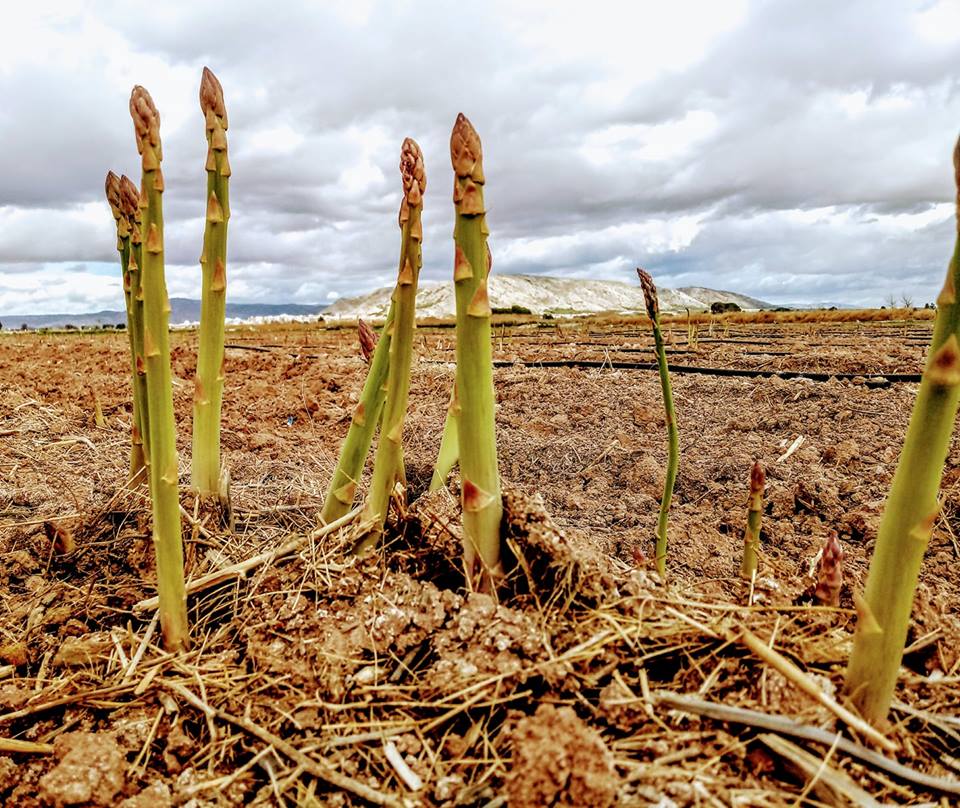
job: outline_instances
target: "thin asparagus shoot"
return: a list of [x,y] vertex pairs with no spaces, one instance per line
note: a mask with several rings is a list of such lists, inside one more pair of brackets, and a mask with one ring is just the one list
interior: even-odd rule
[[444,486],[451,471],[458,460],[459,450],[459,426],[460,406],[455,382],[452,389],[440,445],[430,485],[428,491],[434,491]]
[[[105,183],[105,194],[116,224],[117,248],[120,258],[124,294],[131,367],[132,407],[131,446],[128,479],[132,485],[138,482],[145,472],[145,458],[140,429],[140,417],[141,403],[138,399],[138,392],[136,382],[136,357],[133,330],[133,313],[130,270],[132,220],[125,208],[121,178],[111,171],[107,172]],[[99,400],[95,398],[96,408],[99,412]],[[103,420],[101,412],[98,423]]]
[[230,165],[228,157],[226,133],[228,122],[221,84],[211,70],[205,67],[202,75],[199,97],[204,118],[208,149],[205,168],[207,172],[206,217],[202,254],[200,260],[202,271],[202,293],[198,356],[194,393],[192,448],[192,484],[199,494],[205,497],[217,494],[220,488],[221,465],[220,434],[224,381],[224,342],[225,320],[227,229],[230,216],[229,191]]
[[142,178],[140,198],[144,236],[142,255],[142,280],[144,304],[144,355],[150,427],[150,487],[153,509],[153,537],[157,561],[159,609],[161,628],[165,647],[171,651],[182,650],[189,642],[183,564],[175,422],[172,392],[169,338],[169,300],[165,283],[162,196],[164,182],[161,168],[162,152],[159,114],[148,92],[138,84],[132,91],[130,105],[138,149],[142,162]]
[[402,444],[404,423],[407,409],[416,317],[416,298],[419,273],[422,262],[422,211],[426,180],[422,153],[418,144],[410,138],[405,138],[401,150],[400,169],[403,192],[399,214],[401,244],[397,283],[392,297],[395,309],[389,353],[389,369],[387,379],[387,396],[383,406],[382,421],[371,484],[364,513],[373,526],[357,547],[359,553],[376,546],[382,535],[387,513],[397,482],[404,479]]
[[[130,225],[130,250],[124,287],[129,287],[128,330],[132,351],[132,370],[134,389],[134,412],[133,426],[141,445],[144,463],[149,466],[149,417],[145,370],[143,355],[143,303],[141,263],[142,259],[141,212],[138,188],[128,176],[124,175],[120,177],[121,205]],[[139,474],[149,483],[149,472],[145,467]]]
[[321,514],[322,521],[327,525],[342,517],[352,509],[358,483],[378,425],[380,421],[387,390],[387,378],[390,362],[391,335],[396,306],[392,303],[381,335],[373,351],[364,385],[358,402],[353,412],[347,435],[342,445],[337,465],[327,492]]
[[677,473],[679,458],[679,437],[669,373],[664,344],[659,318],[659,306],[656,287],[650,274],[638,267],[637,273],[640,280],[648,315],[652,325],[662,393],[664,405],[668,439],[668,459],[656,533],[656,565],[658,572],[663,579],[666,575],[666,561],[668,537],[668,517]]
[[765,480],[764,471],[759,461],[755,461],[751,470],[749,494],[747,523],[744,535],[744,544],[741,568],[741,576],[748,581],[752,580],[758,569],[758,560]]

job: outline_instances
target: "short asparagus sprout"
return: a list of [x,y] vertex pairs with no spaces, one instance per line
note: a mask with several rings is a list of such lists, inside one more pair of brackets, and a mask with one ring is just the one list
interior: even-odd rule
[[[132,483],[139,482],[146,472],[146,461],[141,428],[141,412],[143,404],[137,387],[134,302],[132,298],[135,294],[130,267],[132,256],[132,234],[134,226],[133,215],[129,208],[129,200],[125,197],[123,180],[110,170],[105,179],[105,192],[117,228],[117,248],[120,255],[121,272],[123,283],[131,368],[132,407],[131,446],[128,480]],[[97,425],[101,426],[103,419],[98,398],[93,394],[98,415]]]
[[873,723],[885,722],[893,697],[908,630],[915,590],[923,557],[941,508],[937,496],[960,401],[960,306],[956,297],[960,280],[960,140],[954,152],[954,171],[957,190],[958,235],[943,287],[937,299],[937,314],[930,349],[879,530],[863,597],[858,599],[858,623],[846,679],[846,689],[863,716]]
[[362,319],[358,319],[358,338],[361,355],[364,359],[365,363],[369,365],[377,345],[378,339],[375,331]]
[[759,461],[755,461],[751,470],[747,522],[744,537],[744,544],[741,568],[741,576],[747,580],[752,580],[758,569],[758,560],[765,480],[765,474]]
[[456,390],[459,402],[459,445],[464,536],[464,558],[467,571],[477,589],[492,590],[503,574],[501,558],[501,539],[502,499],[498,465],[495,422],[495,397],[492,372],[491,311],[488,294],[488,278],[493,260],[488,246],[481,141],[474,127],[463,114],[459,114],[452,131],[450,145],[454,176],[455,229],[454,277],[456,302]]
[[835,607],[839,606],[843,577],[843,563],[844,553],[835,532],[829,536],[820,554],[816,569],[816,584],[814,592],[814,600],[822,605]]
[[183,650],[189,643],[183,564],[175,422],[172,393],[169,339],[169,300],[165,283],[162,196],[164,184],[161,168],[162,152],[159,114],[149,93],[142,86],[134,86],[129,104],[142,163],[142,178],[140,200],[144,238],[142,254],[142,281],[144,304],[144,359],[147,387],[150,435],[150,486],[153,510],[153,535],[157,561],[159,612],[164,645],[170,650]]
[[401,245],[397,282],[393,295],[395,309],[389,353],[389,369],[387,379],[387,396],[383,408],[382,421],[370,490],[365,509],[365,517],[371,520],[373,527],[358,546],[358,551],[367,550],[376,545],[382,534],[390,502],[398,481],[403,481],[403,455],[402,451],[403,429],[407,408],[415,329],[417,284],[422,260],[422,211],[426,180],[422,152],[414,140],[407,138],[402,144],[400,166],[403,193],[399,214]]
[[365,381],[358,403],[354,409],[347,435],[342,446],[337,466],[328,489],[321,514],[322,521],[327,525],[345,515],[353,508],[357,487],[377,426],[380,421],[387,390],[387,378],[390,362],[391,335],[395,313],[395,305],[391,304],[383,331],[374,349]]
[[650,274],[641,268],[637,268],[647,310],[652,325],[664,407],[668,438],[668,459],[656,533],[656,566],[660,577],[666,577],[666,561],[668,537],[668,517],[679,463],[679,437],[665,348],[659,318],[659,306],[656,287]]
[[204,116],[208,149],[205,167],[207,174],[205,231],[200,261],[202,270],[202,292],[198,357],[194,391],[192,450],[192,484],[201,496],[211,496],[219,493],[221,472],[220,434],[224,381],[224,361],[227,229],[230,216],[229,191],[230,165],[228,157],[226,133],[228,122],[221,84],[206,66],[202,74],[199,97],[201,110]]
[[452,389],[437,459],[429,488],[429,491],[437,490],[445,485],[450,473],[457,461],[459,452],[459,425],[460,407],[455,382]]
[[698,327],[696,323],[693,319],[689,308],[686,308],[687,326],[687,346],[692,350],[696,351],[698,347]]

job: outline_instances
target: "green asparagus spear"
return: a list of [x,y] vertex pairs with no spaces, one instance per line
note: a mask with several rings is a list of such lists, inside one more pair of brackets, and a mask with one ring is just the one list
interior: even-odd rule
[[644,269],[637,268],[648,314],[652,324],[668,433],[668,461],[657,527],[656,556],[656,567],[661,577],[666,577],[666,562],[669,512],[679,461],[679,437],[664,343],[659,320],[659,306],[656,288],[652,278]]
[[464,535],[464,559],[468,573],[479,590],[493,590],[503,574],[500,537],[502,506],[495,428],[495,397],[492,372],[491,313],[488,294],[488,277],[492,264],[487,238],[489,231],[486,223],[481,140],[470,122],[461,112],[457,118],[451,134],[451,158],[454,171],[455,241],[454,275],[456,302],[456,389],[460,407],[459,439]]
[[864,717],[877,724],[884,721],[890,708],[909,627],[913,600],[923,556],[941,507],[937,496],[960,401],[960,315],[957,292],[960,281],[960,140],[954,152],[954,171],[957,190],[958,235],[943,287],[937,299],[937,314],[926,364],[879,530],[863,596],[858,603],[859,618],[846,679],[847,690]]
[[215,75],[205,66],[200,87],[200,106],[204,115],[208,149],[206,162],[207,178],[207,204],[203,250],[200,261],[202,269],[202,293],[198,356],[194,393],[192,449],[192,484],[201,496],[211,496],[219,492],[221,463],[220,442],[221,415],[224,383],[224,352],[227,228],[230,216],[229,193],[230,164],[228,159],[226,133],[228,122],[221,85]]
[[422,221],[423,194],[426,187],[426,181],[422,153],[417,143],[408,137],[402,144],[400,164],[403,193],[399,215],[401,245],[397,283],[392,297],[395,309],[389,353],[389,368],[387,380],[387,396],[383,407],[382,422],[370,490],[365,509],[365,516],[372,521],[373,527],[358,546],[358,552],[374,547],[381,537],[390,501],[398,480],[402,480],[403,469],[402,438],[407,407],[416,317],[416,302],[417,284],[421,265]]
[[142,255],[142,281],[144,304],[144,359],[148,400],[151,462],[150,467],[154,544],[157,558],[159,609],[161,627],[165,646],[170,650],[183,650],[189,643],[183,564],[175,422],[172,393],[169,339],[169,300],[165,283],[162,196],[164,182],[161,169],[162,151],[159,128],[159,114],[148,92],[142,86],[134,86],[130,103],[138,150],[142,159],[142,178],[140,198],[144,236]]

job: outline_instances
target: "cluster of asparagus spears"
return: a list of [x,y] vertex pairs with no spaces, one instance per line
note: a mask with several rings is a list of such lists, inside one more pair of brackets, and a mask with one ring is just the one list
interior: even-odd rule
[[[152,499],[162,632],[168,649],[182,649],[188,640],[168,328],[169,307],[164,274],[160,116],[148,92],[137,85],[129,102],[142,166],[140,191],[126,176],[107,175],[105,190],[116,224],[127,316],[133,398],[130,480],[148,479]],[[949,265],[926,367],[879,532],[863,598],[858,598],[859,622],[847,675],[847,689],[864,716],[877,723],[884,721],[892,700],[922,558],[939,512],[938,489],[960,399],[960,245]],[[493,590],[503,573],[500,538],[502,507],[496,443],[488,276],[492,266],[484,194],[485,179],[480,137],[462,113],[454,124],[450,142],[455,213],[453,278],[456,292],[456,374],[431,488],[442,486],[454,464],[460,461],[465,565],[468,578],[478,589]],[[402,144],[400,167],[403,194],[399,214],[401,240],[397,282],[380,340],[363,324],[360,341],[370,366],[321,514],[326,523],[344,516],[353,506],[360,477],[377,428],[380,434],[363,521],[371,527],[356,549],[367,552],[380,542],[391,500],[404,494],[403,435],[413,354],[417,287],[422,258],[422,215],[426,178],[422,151],[409,137]],[[202,312],[195,388],[192,483],[201,496],[218,492],[222,484],[219,437],[223,393],[224,321],[230,166],[227,153],[227,117],[220,83],[204,68],[200,96],[208,144],[206,222],[202,258]],[[656,566],[662,577],[666,574],[668,516],[679,459],[678,433],[655,286],[650,274],[638,268],[655,342],[668,434],[668,460],[656,534]],[[764,485],[764,471],[758,461],[752,469],[741,575],[751,580],[757,573]],[[817,599],[837,603],[842,551],[833,536],[822,553]],[[954,157],[960,211],[960,142]]]
[[[464,537],[464,560],[467,574],[477,588],[491,590],[502,573],[500,549],[501,496],[495,434],[490,319],[487,278],[492,265],[483,198],[482,149],[478,133],[462,113],[455,122],[450,142],[456,212],[454,266],[457,306],[457,370],[447,420],[431,488],[441,486],[455,463],[460,460]],[[371,484],[364,508],[364,522],[371,526],[356,548],[361,552],[370,551],[381,539],[390,503],[395,496],[404,496],[403,435],[413,351],[417,282],[422,259],[422,211],[426,180],[422,151],[409,137],[402,145],[400,167],[403,194],[399,214],[401,242],[397,281],[381,338],[376,340],[365,323],[360,328],[361,348],[370,365],[322,510],[322,519],[328,523],[346,514],[352,508],[365,461],[379,426],[379,437]]]
[[[148,91],[137,85],[131,93],[130,108],[142,172],[139,192],[131,180],[108,172],[104,189],[116,223],[127,318],[133,397],[130,484],[148,481],[152,504],[154,541],[157,560],[161,628],[166,648],[183,649],[189,642],[183,564],[176,429],[172,392],[169,335],[169,306],[164,267],[163,179],[159,113]],[[221,85],[210,69],[204,69],[199,94],[208,139],[208,191],[206,221],[202,258],[202,308],[194,405],[193,452],[193,485],[202,497],[218,493],[221,478],[219,436],[223,386],[224,322],[226,279],[226,230],[229,217],[228,183],[230,174],[226,139],[227,119]]]

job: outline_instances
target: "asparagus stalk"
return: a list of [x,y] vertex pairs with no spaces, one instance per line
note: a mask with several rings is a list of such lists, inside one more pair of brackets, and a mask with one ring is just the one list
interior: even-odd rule
[[402,144],[400,164],[403,192],[399,215],[401,243],[397,284],[393,294],[395,311],[389,353],[389,367],[386,398],[383,408],[382,421],[370,490],[365,508],[365,516],[372,521],[373,527],[356,548],[361,552],[375,546],[381,537],[391,497],[398,481],[403,479],[402,434],[407,407],[415,328],[417,283],[422,260],[422,210],[426,181],[422,153],[417,143],[407,137]]
[[956,295],[960,282],[960,140],[953,156],[957,192],[958,234],[943,288],[937,299],[937,316],[926,364],[879,530],[863,597],[858,604],[859,618],[846,678],[846,689],[865,718],[877,724],[885,720],[892,700],[909,626],[914,594],[924,553],[941,507],[937,496],[960,400],[960,307]]
[[448,408],[437,459],[428,491],[434,491],[444,486],[450,473],[458,458],[459,450],[459,419],[461,410],[457,393],[456,383],[454,383]]
[[[133,333],[133,316],[129,267],[131,252],[131,235],[132,221],[126,210],[123,197],[121,179],[113,171],[107,171],[105,183],[105,194],[116,224],[117,238],[117,248],[120,258],[124,293],[131,366],[131,381],[133,398],[129,479],[131,483],[138,480],[145,472],[145,459],[139,423],[141,404],[139,400],[136,382],[136,357]],[[98,412],[99,400],[95,401]]]
[[325,524],[329,524],[349,512],[352,508],[359,479],[383,410],[390,359],[391,333],[393,329],[395,306],[391,304],[382,334],[372,354],[365,382],[357,405],[353,413],[350,426],[342,447],[337,466],[325,499],[320,518]]
[[750,491],[748,505],[748,515],[744,538],[744,545],[741,569],[741,576],[747,580],[752,580],[758,568],[758,559],[765,479],[764,471],[758,460],[754,462],[750,476]]
[[204,67],[200,88],[200,106],[204,115],[208,150],[206,162],[207,178],[207,203],[203,250],[200,260],[202,271],[202,293],[198,356],[194,393],[192,448],[192,484],[201,496],[212,496],[220,490],[220,434],[224,379],[224,348],[227,228],[230,215],[229,196],[230,163],[228,159],[226,133],[228,122],[221,85],[212,71]]
[[129,287],[128,321],[128,333],[132,342],[132,374],[134,386],[134,429],[141,444],[144,463],[143,476],[150,479],[146,467],[149,463],[149,416],[147,406],[146,378],[143,356],[143,298],[140,265],[142,258],[141,215],[139,203],[139,192],[128,176],[124,175],[120,178],[121,204],[130,226],[130,251],[124,285]]
[[361,355],[367,365],[369,365],[377,344],[377,336],[375,331],[363,319],[358,319],[358,338]]
[[130,105],[138,150],[142,159],[142,177],[140,203],[145,236],[141,267],[142,275],[144,327],[144,354],[150,430],[150,486],[153,508],[153,537],[157,557],[159,612],[164,644],[170,650],[180,650],[189,644],[183,565],[175,423],[172,394],[168,323],[170,310],[164,274],[164,256],[162,195],[164,184],[161,168],[162,152],[159,129],[159,114],[148,92],[138,84],[132,91]]
[[834,607],[839,606],[843,577],[843,563],[844,553],[835,532],[829,536],[821,552],[816,571],[817,580],[814,592],[814,599],[820,604]]
[[679,457],[679,439],[675,411],[663,337],[659,320],[659,306],[656,288],[651,275],[641,268],[637,268],[648,314],[652,324],[663,399],[668,437],[668,462],[657,527],[656,556],[656,566],[661,578],[666,576],[666,563],[669,511],[677,472]]
[[492,590],[503,573],[500,555],[500,533],[502,514],[502,500],[498,466],[495,425],[495,399],[492,370],[491,315],[488,293],[488,278],[492,262],[487,240],[489,232],[486,222],[483,191],[485,180],[482,164],[482,146],[478,133],[462,112],[457,118],[451,134],[451,158],[454,171],[455,245],[454,275],[456,303],[456,389],[460,407],[459,438],[464,539],[464,558],[468,574],[477,580],[479,590]]

